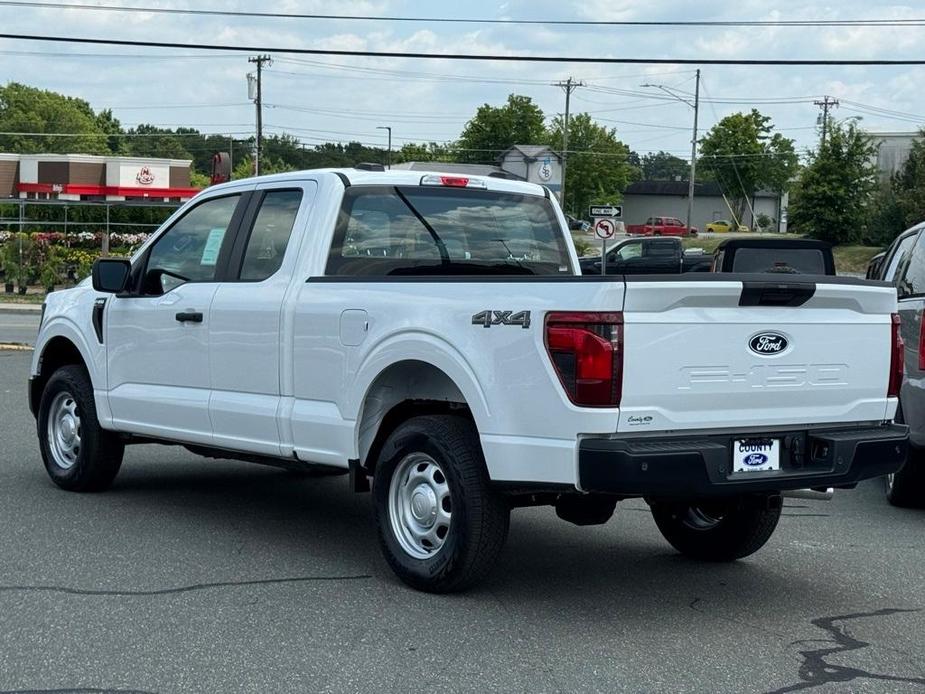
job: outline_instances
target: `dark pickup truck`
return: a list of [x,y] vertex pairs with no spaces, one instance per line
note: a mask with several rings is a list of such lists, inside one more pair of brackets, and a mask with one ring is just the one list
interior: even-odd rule
[[[711,270],[712,258],[700,252],[684,251],[680,239],[675,237],[644,237],[626,239],[607,249],[607,259],[606,274],[621,275],[654,274],[677,274],[685,272],[707,272]],[[593,256],[579,259],[583,275],[601,274],[601,256]]]
[[713,255],[713,272],[720,272],[836,275],[832,245],[821,241],[805,239],[785,239],[747,238],[726,240],[717,247]]

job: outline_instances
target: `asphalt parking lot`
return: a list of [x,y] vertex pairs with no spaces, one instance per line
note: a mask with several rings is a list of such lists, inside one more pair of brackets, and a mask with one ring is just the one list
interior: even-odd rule
[[679,558],[658,533],[643,502],[623,502],[605,527],[578,528],[560,521],[550,509],[515,510],[506,553],[487,583],[464,595],[440,597],[416,593],[397,582],[377,552],[369,497],[348,492],[345,477],[312,479],[244,463],[202,460],[180,449],[146,446],[131,447],[113,490],[99,495],[73,495],[54,488],[42,469],[24,393],[30,353],[0,351],[0,692],[118,691],[147,692],[462,691],[921,692],[925,684],[925,512],[889,508],[876,481],[837,495],[832,502],[788,500],[780,527],[767,546],[752,558],[729,565],[705,565]]

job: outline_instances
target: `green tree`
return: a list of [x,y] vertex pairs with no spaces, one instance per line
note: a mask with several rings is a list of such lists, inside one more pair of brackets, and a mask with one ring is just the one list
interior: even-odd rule
[[666,181],[681,180],[688,181],[690,168],[687,161],[664,151],[646,154],[641,158],[640,165],[643,175],[643,180],[662,180]]
[[712,128],[700,142],[701,148],[699,162],[720,185],[726,196],[732,200],[733,212],[737,220],[741,220],[750,199],[760,189],[769,189],[779,193],[787,190],[798,169],[798,160],[792,140],[774,132],[770,119],[754,109],[749,113],[736,113],[724,118]]
[[[10,83],[0,89],[0,132],[26,133],[15,135],[0,135],[0,151],[16,153],[74,153],[107,154],[111,151],[107,136],[110,131],[104,130],[90,106],[86,101],[16,83]],[[70,134],[74,136],[51,136],[55,133]]]
[[496,107],[486,104],[479,107],[474,117],[466,124],[457,143],[460,150],[457,157],[458,161],[473,162],[495,162],[505,150],[516,144],[536,144],[544,141],[545,130],[543,111],[529,97],[511,94],[504,106]]
[[[617,138],[615,129],[605,127],[595,123],[587,113],[580,113],[569,120],[569,151],[566,178],[566,197],[564,207],[577,216],[583,216],[588,206],[595,203],[617,202],[622,198],[622,192],[633,176],[634,168],[629,162],[630,149]],[[562,142],[563,118],[557,117],[553,121],[546,135],[546,141],[552,146]]]
[[128,156],[180,159],[193,159],[192,155],[187,148],[187,142],[195,147],[195,140],[201,137],[196,130],[179,128],[176,132],[151,125],[143,124],[129,130],[125,152]]
[[397,163],[415,161],[421,162],[436,161],[454,161],[453,153],[444,145],[433,142],[429,143],[408,143],[402,146],[397,152],[393,153],[393,161]]
[[[908,157],[901,168],[892,178],[891,183],[892,193],[903,218],[904,227],[908,227],[925,220],[925,138],[925,130],[921,130],[918,138],[914,140]],[[903,230],[899,228],[896,233]]]
[[791,201],[789,209],[790,227],[819,239],[835,243],[857,242],[864,237],[872,206],[872,196],[877,187],[877,174],[874,159],[876,148],[853,120],[843,124],[834,122],[829,124],[827,139],[803,171]]

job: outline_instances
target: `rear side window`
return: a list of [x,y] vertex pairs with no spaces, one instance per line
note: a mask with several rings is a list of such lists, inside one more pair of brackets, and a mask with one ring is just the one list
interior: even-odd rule
[[826,274],[825,258],[821,250],[817,249],[775,248],[738,248],[734,254],[732,271],[742,273],[762,273],[766,272],[788,274]]
[[550,275],[572,274],[563,234],[550,202],[542,197],[466,189],[414,187],[358,186],[346,191],[327,267],[327,275],[449,275],[472,274]]
[[904,297],[925,294],[925,235],[919,235],[902,275],[901,279],[897,286],[899,296]]
[[302,197],[302,190],[268,191],[262,202],[250,234],[244,256],[240,277],[244,281],[261,281],[270,277],[280,268],[286,251]]
[[917,234],[912,234],[902,239],[899,243],[893,255],[887,268],[881,277],[886,281],[894,281],[896,278],[897,269],[903,265],[916,238]]

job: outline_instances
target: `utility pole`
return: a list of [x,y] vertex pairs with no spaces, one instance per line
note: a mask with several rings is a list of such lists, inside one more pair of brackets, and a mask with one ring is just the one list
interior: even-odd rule
[[262,112],[262,71],[265,63],[268,67],[272,65],[272,61],[269,55],[261,55],[247,59],[249,63],[256,64],[257,68],[256,73],[256,92],[250,95],[255,102],[256,110],[256,143],[254,163],[255,175],[260,176],[260,163],[262,152],[263,131]]
[[686,222],[689,234],[691,228],[693,216],[695,188],[697,148],[698,129],[699,103],[700,69],[696,69],[696,76],[694,106],[694,118],[693,125],[692,148],[689,181],[688,206]]
[[839,101],[826,95],[822,101],[816,100],[813,104],[822,108],[822,145],[824,145],[826,141],[830,107],[836,107],[839,105]]
[[699,108],[699,91],[701,75],[701,70],[696,69],[696,82],[694,98],[693,102],[679,95],[674,89],[658,84],[645,83],[639,86],[646,88],[657,88],[677,100],[693,108],[694,113],[691,162],[689,179],[687,225],[690,230],[692,222],[695,191],[697,143]]
[[567,169],[568,148],[570,113],[570,98],[572,91],[585,85],[580,81],[576,81],[570,76],[565,82],[560,81],[554,84],[566,91],[562,149],[561,179],[560,194],[560,203],[563,209],[565,209],[566,175]]
[[387,166],[388,169],[391,169],[391,163],[392,141],[392,130],[391,126],[377,126],[377,129],[382,129],[387,130],[388,134]]

